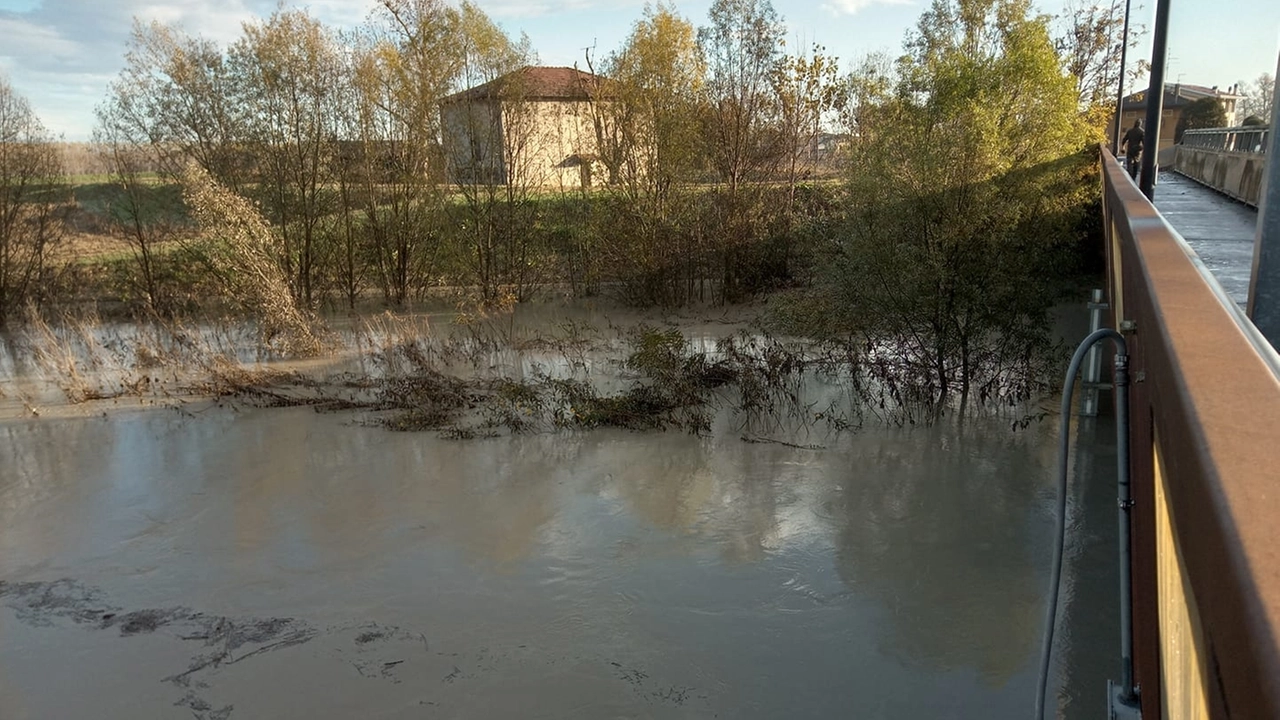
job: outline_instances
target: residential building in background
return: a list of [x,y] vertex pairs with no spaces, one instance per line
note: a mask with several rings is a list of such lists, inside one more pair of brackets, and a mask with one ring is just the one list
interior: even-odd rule
[[[1221,90],[1218,86],[1209,87],[1200,85],[1178,83],[1166,83],[1164,89],[1163,110],[1161,119],[1159,144],[1162,148],[1171,146],[1174,142],[1176,128],[1183,111],[1193,102],[1209,97],[1216,98],[1221,104],[1227,116],[1227,126],[1235,126],[1241,118],[1237,117],[1237,103],[1246,96],[1239,93],[1239,86],[1233,85]],[[1132,127],[1134,120],[1142,120],[1145,127],[1147,108],[1147,91],[1143,90],[1129,95],[1123,99],[1121,109],[1121,129]],[[1109,127],[1109,132],[1114,132],[1114,122]]]
[[601,183],[593,107],[602,78],[570,67],[541,67],[529,66],[445,98],[440,103],[443,151],[451,183],[516,184],[527,187],[588,188]]

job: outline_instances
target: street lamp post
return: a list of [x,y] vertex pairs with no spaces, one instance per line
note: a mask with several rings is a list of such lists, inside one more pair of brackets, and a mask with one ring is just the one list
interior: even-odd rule
[[1164,83],[1166,65],[1168,26],[1170,0],[1157,0],[1149,89],[1147,93],[1147,109],[1144,145],[1141,161],[1141,168],[1139,186],[1148,199],[1153,199],[1153,193],[1157,168],[1156,164],[1159,148],[1160,126],[1163,109]]
[[1130,20],[1131,0],[1126,0],[1121,47],[1120,67],[1113,141],[1113,155],[1119,156],[1121,140],[1123,103],[1129,31]]

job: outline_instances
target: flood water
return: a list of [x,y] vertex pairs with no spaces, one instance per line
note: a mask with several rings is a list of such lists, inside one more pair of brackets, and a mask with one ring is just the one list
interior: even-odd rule
[[[910,429],[871,428],[821,439],[819,450],[747,443],[728,431],[709,436],[600,430],[456,441],[425,433],[396,433],[309,409],[231,410],[211,407],[192,413],[158,409],[98,417],[14,420],[0,424],[0,718],[118,718],[1025,718],[1031,716],[1051,543],[1056,420],[1014,432],[1003,418]],[[1114,462],[1106,427],[1089,428],[1092,452],[1073,481],[1064,613],[1053,676],[1067,717],[1102,717],[1106,678],[1115,674],[1115,506],[1110,474],[1090,464]]]

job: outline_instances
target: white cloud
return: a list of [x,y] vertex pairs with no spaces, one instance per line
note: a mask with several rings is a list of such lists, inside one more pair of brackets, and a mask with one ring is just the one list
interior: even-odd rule
[[912,0],[833,0],[821,6],[827,11],[838,15],[852,15],[874,5],[912,5]]
[[73,40],[64,36],[52,27],[35,23],[19,17],[0,15],[0,37],[6,38],[5,45],[0,54],[14,62],[27,60],[36,65],[55,65],[67,62],[72,62],[83,52],[83,47]]

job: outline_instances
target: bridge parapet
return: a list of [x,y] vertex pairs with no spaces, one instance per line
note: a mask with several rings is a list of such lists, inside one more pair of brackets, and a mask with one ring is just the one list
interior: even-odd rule
[[1134,494],[1132,552],[1135,667],[1144,718],[1280,718],[1280,358],[1223,291],[1189,247],[1141,193],[1114,157],[1102,150],[1102,176],[1110,297],[1117,327],[1131,327],[1131,470]]
[[1173,169],[1179,173],[1257,208],[1260,199],[1267,158],[1265,153],[1270,132],[1267,126],[1245,126],[1241,127],[1189,130],[1183,135],[1182,142],[1174,147]]
[[1185,146],[1219,151],[1258,154],[1265,154],[1270,127],[1266,126],[1238,126],[1223,128],[1210,128],[1187,130],[1182,137],[1181,144]]

